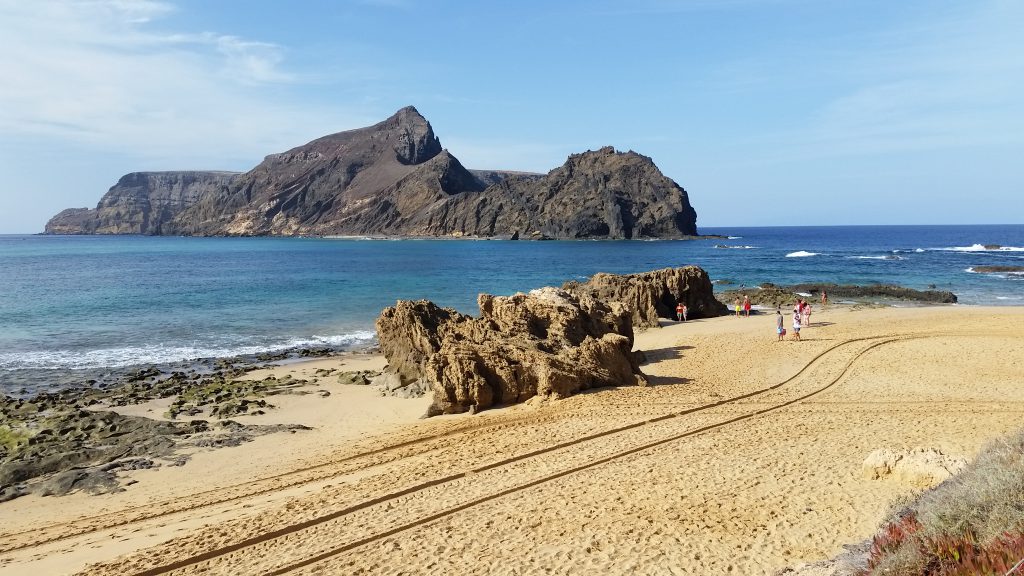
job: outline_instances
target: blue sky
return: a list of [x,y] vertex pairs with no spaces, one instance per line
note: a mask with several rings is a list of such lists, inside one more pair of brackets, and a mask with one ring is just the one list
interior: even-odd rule
[[1024,207],[1024,1],[661,0],[541,2],[416,2],[411,0],[307,1],[0,0],[0,204],[0,233],[39,233],[48,218],[64,207],[91,207],[123,173],[145,170],[206,169],[248,170],[264,157],[326,134],[372,124],[411,103],[430,120],[443,145],[468,166],[545,172],[562,164],[568,154],[608,145],[645,154],[689,192],[701,226],[974,223],[1023,223]]

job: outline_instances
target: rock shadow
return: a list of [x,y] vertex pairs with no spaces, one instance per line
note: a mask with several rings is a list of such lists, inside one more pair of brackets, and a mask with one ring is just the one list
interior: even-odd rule
[[648,364],[659,361],[677,359],[682,357],[682,351],[693,349],[693,346],[682,345],[676,346],[660,348],[648,350],[638,350],[644,355],[641,364]]
[[663,376],[649,375],[648,373],[647,377],[649,386],[655,386],[674,385],[687,384],[691,382],[691,379],[677,376]]

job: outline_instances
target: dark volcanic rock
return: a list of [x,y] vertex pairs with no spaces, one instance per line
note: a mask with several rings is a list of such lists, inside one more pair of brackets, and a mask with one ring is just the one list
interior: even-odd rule
[[430,124],[413,107],[407,107],[374,126],[328,135],[283,153],[271,155],[247,173],[139,173],[126,175],[101,201],[96,210],[72,209],[61,212],[47,225],[47,233],[126,233],[204,235],[342,235],[519,237],[537,239],[611,238],[678,238],[696,235],[696,215],[683,188],[662,174],[650,159],[634,152],[620,153],[609,147],[570,156],[565,164],[545,175],[498,171],[470,171],[442,147]]
[[[375,222],[381,231],[389,229],[397,198],[379,193],[394,187],[424,163],[441,153],[442,148],[429,123],[412,107],[405,107],[388,119],[373,126],[329,135],[283,153],[270,155],[260,164],[237,179],[228,190],[208,196],[179,216],[175,224],[175,231],[183,234],[230,235],[360,234],[368,231],[359,227],[360,222]],[[467,173],[468,177],[478,189],[483,186]]]
[[470,172],[482,183],[486,186],[491,186],[511,177],[518,177],[538,179],[543,178],[544,174],[533,173],[529,172],[494,170],[487,170],[471,169]]
[[233,172],[197,171],[182,171],[178,172],[138,172],[125,175],[102,198],[95,209],[70,209],[60,212],[45,225],[46,234],[150,234],[157,235],[169,232],[164,227],[180,213],[198,201],[201,197],[225,189],[238,174]]
[[562,288],[576,295],[586,295],[607,302],[621,302],[630,312],[633,326],[658,327],[658,318],[674,318],[676,305],[681,301],[687,305],[689,318],[715,317],[727,312],[726,307],[715,298],[712,284],[706,272],[696,265],[679,268],[670,268],[644,273],[625,275],[598,273],[585,283],[571,282],[565,284]]
[[442,309],[427,301],[399,301],[395,307],[385,309],[376,322],[381,349],[388,360],[390,369],[405,381],[426,380],[433,393],[433,404],[429,415],[479,410],[494,405],[521,402],[537,395],[563,397],[584,389],[603,386],[645,384],[646,380],[632,354],[632,333],[628,313],[620,306],[606,304],[585,296],[580,298],[555,288],[545,288],[504,298],[487,295],[479,296],[480,318],[473,318],[449,309]]
[[686,191],[661,173],[651,159],[634,152],[617,152],[610,146],[599,150],[571,155],[565,164],[541,178],[530,176],[509,177],[479,193],[462,195],[452,198],[448,218],[434,229],[435,234],[461,233],[466,235],[487,236],[535,235],[558,239],[600,238],[617,239],[645,238],[678,238],[696,235],[696,213],[689,203]]
[[919,290],[892,285],[875,284],[871,285],[844,285],[807,283],[789,286],[788,289],[794,292],[810,293],[818,296],[824,289],[830,298],[836,297],[849,298],[889,298],[931,303],[942,303],[951,304],[957,302],[957,296],[950,291],[928,290]]
[[720,292],[718,296],[723,302],[730,302],[735,298],[750,297],[752,304],[773,307],[792,305],[797,298],[803,298],[796,293],[812,294],[814,300],[820,298],[821,289],[824,289],[833,303],[838,298],[843,298],[864,301],[891,300],[899,300],[928,303],[957,303],[957,295],[948,291],[928,290],[924,291],[890,285],[870,285],[802,284],[787,286],[778,286],[768,283],[756,288]]

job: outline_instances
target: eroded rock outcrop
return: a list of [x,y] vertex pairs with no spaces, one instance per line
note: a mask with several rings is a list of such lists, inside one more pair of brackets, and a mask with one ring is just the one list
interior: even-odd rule
[[618,302],[628,308],[633,326],[658,327],[658,318],[674,318],[676,305],[682,300],[688,308],[688,317],[692,319],[718,316],[727,312],[726,307],[715,298],[712,284],[706,272],[697,266],[670,268],[637,274],[621,275],[598,273],[585,283],[567,282],[562,289],[579,296],[587,296],[607,302]]
[[535,396],[565,397],[581,390],[604,386],[645,384],[646,380],[632,353],[633,335],[628,312],[620,305],[609,305],[586,296],[578,297],[556,288],[544,288],[530,293],[503,297],[481,294],[478,300],[481,316],[474,318],[450,309],[440,308],[428,301],[402,301],[382,312],[376,323],[381,350],[389,362],[389,369],[406,381],[422,379],[430,384],[434,401],[429,415],[462,412],[521,402]]

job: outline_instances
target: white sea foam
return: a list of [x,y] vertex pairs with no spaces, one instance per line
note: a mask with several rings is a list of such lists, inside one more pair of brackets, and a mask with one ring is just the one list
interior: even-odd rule
[[9,353],[0,353],[0,369],[39,369],[116,368],[146,364],[163,364],[201,359],[239,356],[281,351],[297,348],[314,347],[342,347],[368,343],[377,335],[372,331],[359,331],[348,334],[309,337],[264,345],[228,346],[170,346],[160,345],[134,346],[83,351],[58,350]]
[[716,244],[713,248],[724,249],[757,249],[757,246],[745,245],[734,245]]
[[934,249],[940,251],[967,252],[1024,252],[1024,247],[1004,246],[989,245],[994,247],[988,248],[984,245],[980,244],[974,244],[970,246],[965,246],[938,248]]
[[786,257],[792,258],[793,257],[809,257],[819,255],[821,253],[817,253],[805,251],[799,251],[793,252],[786,254]]
[[744,237],[740,236],[728,236],[727,239],[732,240],[738,239],[742,239]]
[[883,255],[879,256],[851,256],[847,258],[854,259],[882,260],[903,260],[903,258],[899,256],[891,255]]

